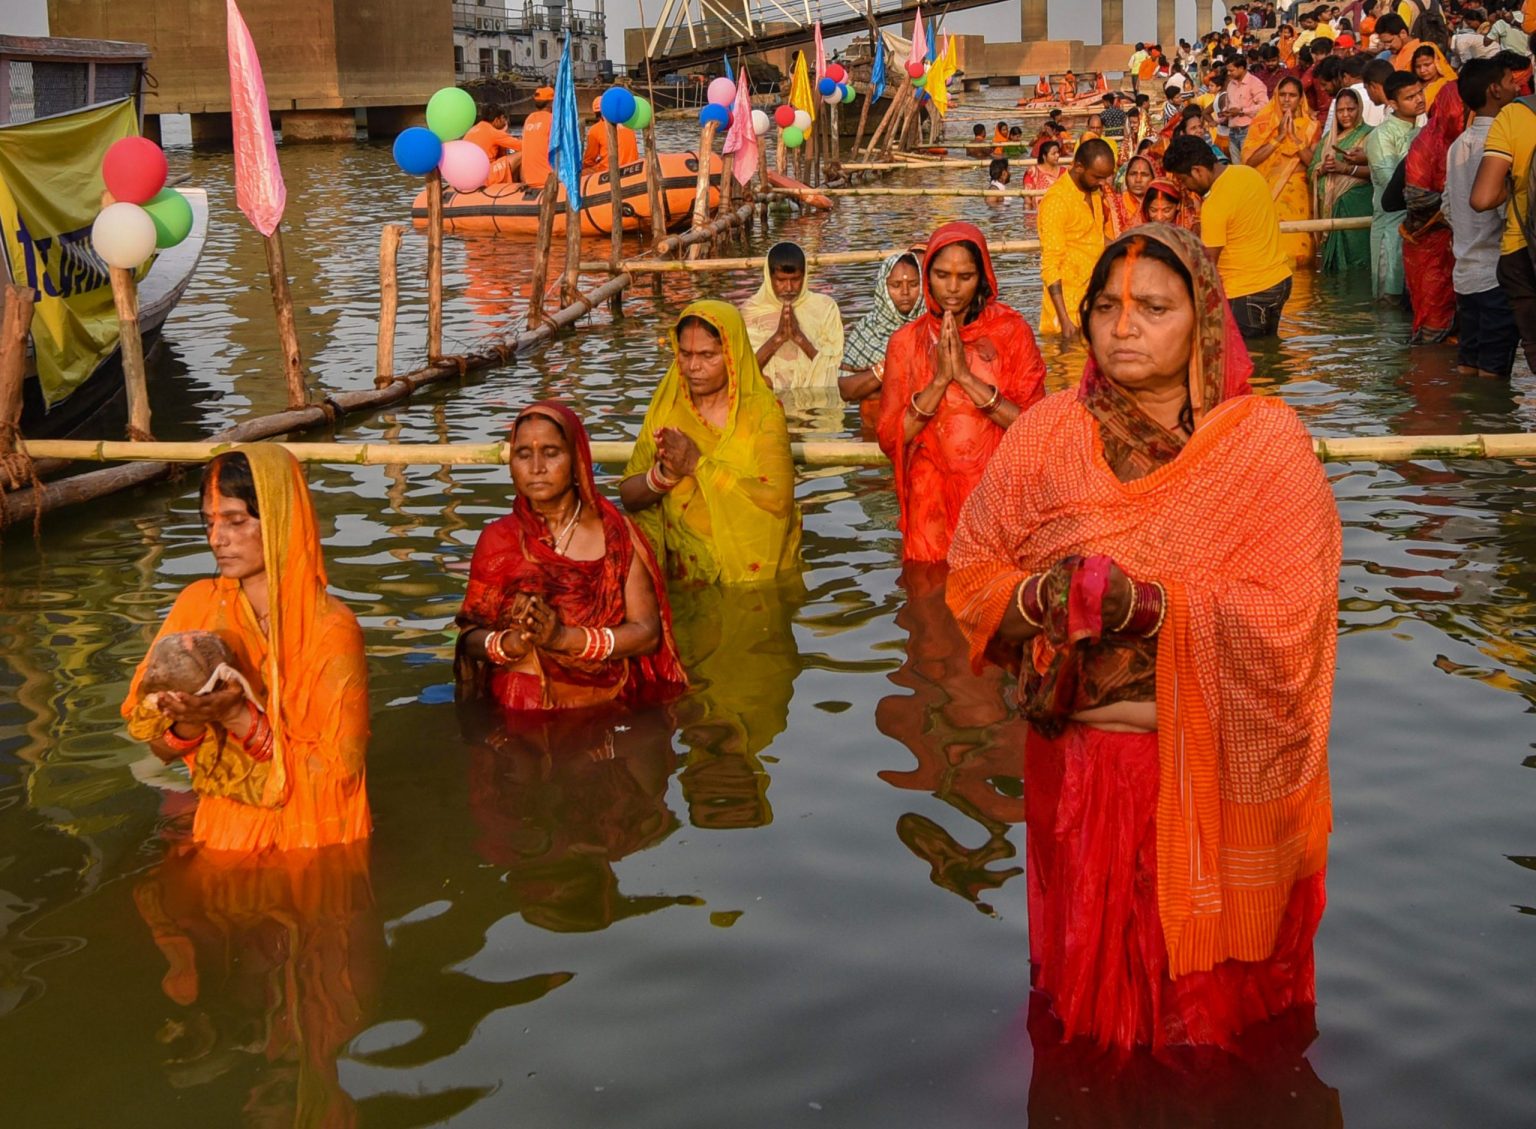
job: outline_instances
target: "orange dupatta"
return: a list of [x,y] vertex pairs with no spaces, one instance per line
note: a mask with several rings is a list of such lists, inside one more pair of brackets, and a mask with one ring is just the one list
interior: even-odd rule
[[[1227,959],[1259,961],[1270,955],[1294,882],[1324,868],[1332,817],[1326,751],[1335,660],[1340,524],[1329,486],[1298,417],[1281,401],[1236,394],[1197,414],[1195,431],[1178,455],[1141,478],[1122,482],[1107,465],[1099,422],[1074,391],[1048,397],[1010,429],[965,508],[951,548],[948,599],[979,667],[1022,580],[1072,554],[1109,554],[1131,577],[1163,583],[1168,605],[1156,648],[1160,778],[1156,812],[1158,901],[1171,977],[1206,970]],[[1212,343],[1225,339],[1225,302],[1196,301],[1201,346],[1191,356],[1192,402],[1201,406],[1233,376],[1213,363]],[[1138,231],[1176,247],[1188,234],[1155,225]],[[1197,288],[1220,297],[1219,284],[1196,266]]]

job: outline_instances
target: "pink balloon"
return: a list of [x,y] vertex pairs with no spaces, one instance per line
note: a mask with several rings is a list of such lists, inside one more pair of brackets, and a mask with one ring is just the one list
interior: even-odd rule
[[445,181],[457,191],[466,193],[475,191],[483,187],[490,172],[490,161],[484,151],[476,144],[463,140],[445,142],[438,168]]
[[707,93],[709,102],[717,105],[728,106],[735,100],[736,85],[731,79],[721,76],[712,80],[708,87]]

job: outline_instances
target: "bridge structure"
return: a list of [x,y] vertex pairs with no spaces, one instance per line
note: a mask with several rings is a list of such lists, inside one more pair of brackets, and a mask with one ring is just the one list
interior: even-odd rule
[[[643,43],[642,58],[659,72],[674,72],[718,61],[723,54],[741,51],[752,54],[795,49],[811,43],[818,21],[825,39],[911,22],[919,5],[912,0],[820,0],[659,0],[661,7],[654,25],[641,29],[641,44],[630,38],[629,62],[637,63],[635,48]],[[1035,49],[1048,44],[1064,45],[1076,42],[1050,39],[1048,0],[931,0],[925,5],[928,16],[941,16],[971,9],[1017,2],[1020,16],[1020,43],[1009,45],[1025,50],[998,54],[997,66],[982,65],[979,69],[1009,71],[1008,62],[1045,67],[1048,62],[1061,60],[1056,70],[1077,64],[1060,51],[1042,53]],[[1100,46],[1117,48],[1124,43],[1124,0],[1101,0]],[[1156,0],[1156,41],[1173,48],[1175,37],[1175,0]],[[1211,30],[1213,0],[1195,0],[1196,33],[1202,35]],[[964,68],[974,75],[976,66]]]

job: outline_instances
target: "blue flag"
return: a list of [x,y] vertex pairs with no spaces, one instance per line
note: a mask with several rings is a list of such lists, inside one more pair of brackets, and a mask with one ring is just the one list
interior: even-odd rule
[[580,207],[580,178],[584,144],[575,92],[571,61],[570,34],[568,30],[556,78],[548,152],[550,165],[556,171],[559,182],[565,186],[569,208],[574,211]]
[[885,89],[886,73],[885,52],[883,34],[877,34],[871,78],[872,86],[871,100],[878,100],[884,93]]
[[926,62],[933,63],[936,58],[936,45],[937,41],[936,32],[936,19],[930,19],[929,30],[927,38]]
[[734,83],[736,77],[730,62],[728,54],[723,56],[725,72],[725,76]]

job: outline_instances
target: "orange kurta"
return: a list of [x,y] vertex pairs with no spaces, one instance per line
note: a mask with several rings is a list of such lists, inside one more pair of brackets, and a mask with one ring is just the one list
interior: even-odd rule
[[[606,171],[611,170],[611,162],[608,151],[607,123],[600,121],[590,127],[587,134],[583,158],[583,168],[587,170],[598,169]],[[638,139],[633,130],[620,126],[618,132],[619,167],[623,167],[639,161]]]

